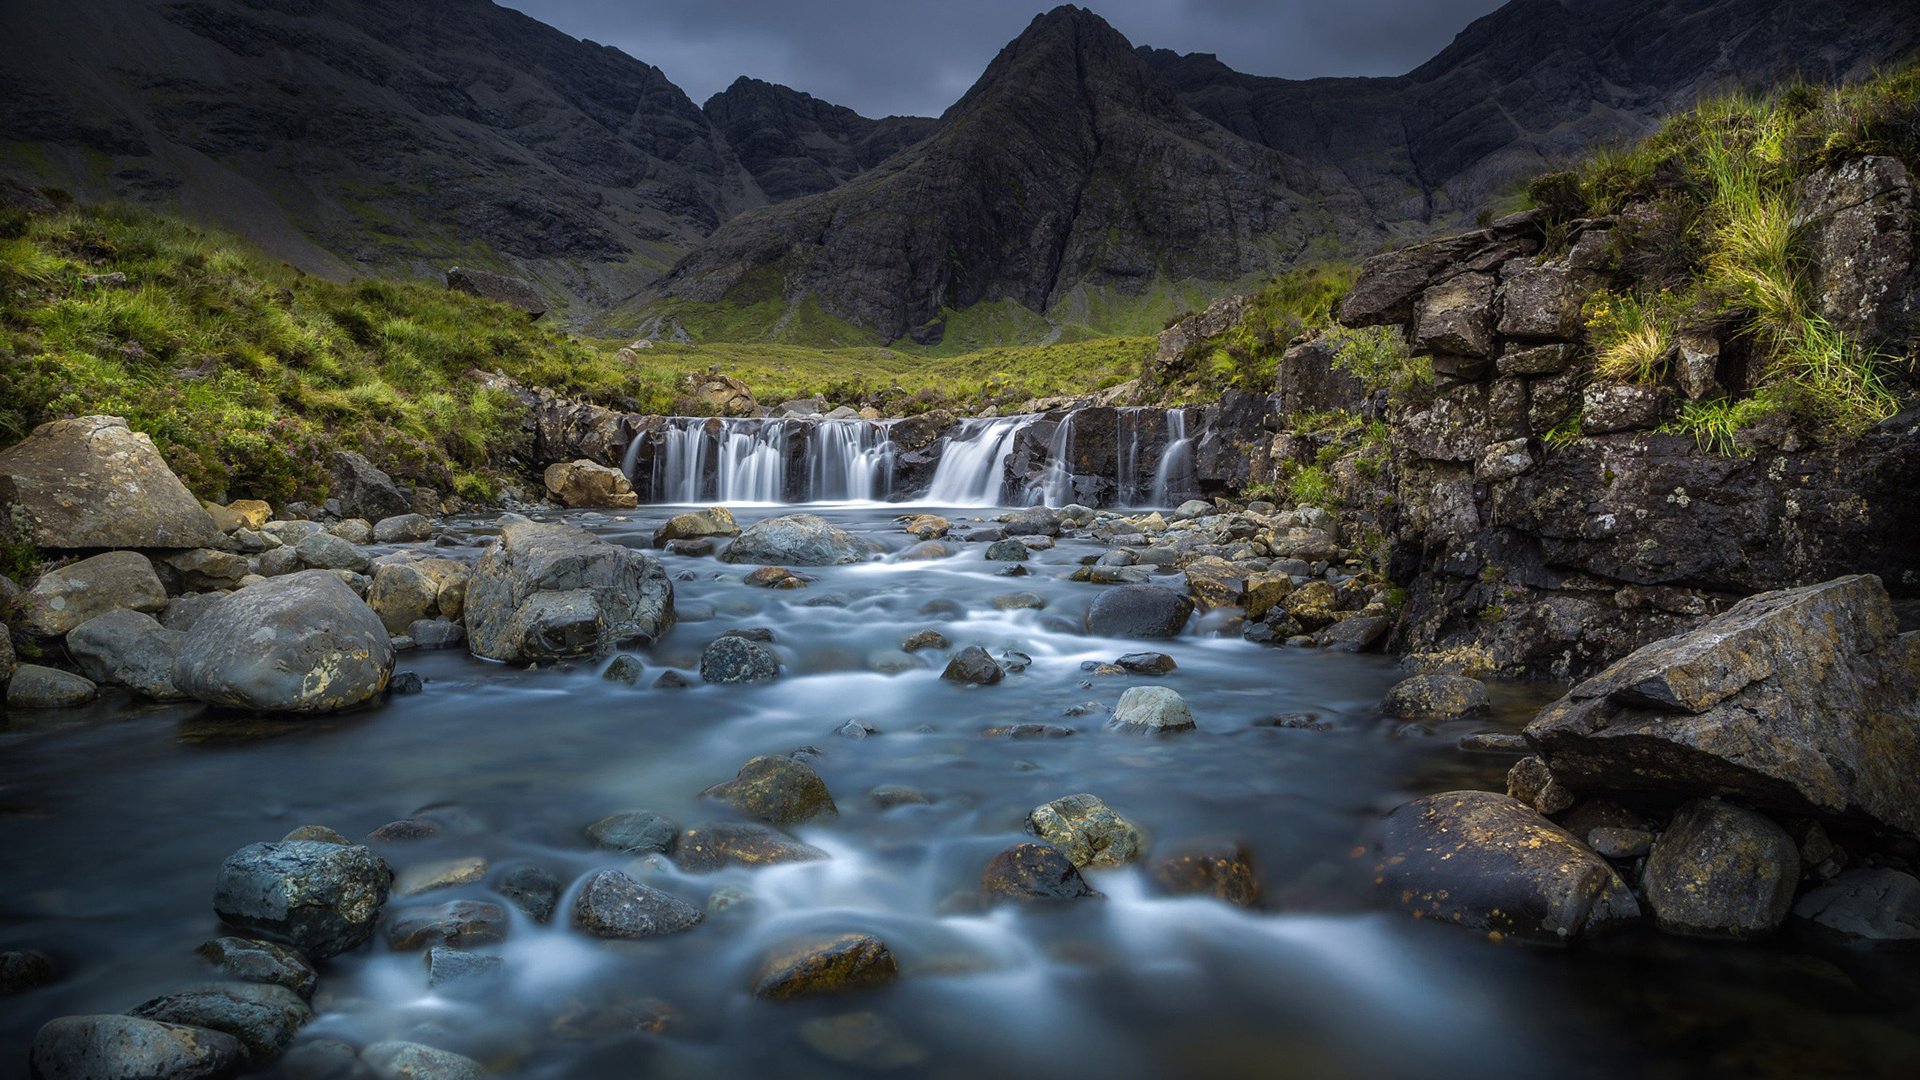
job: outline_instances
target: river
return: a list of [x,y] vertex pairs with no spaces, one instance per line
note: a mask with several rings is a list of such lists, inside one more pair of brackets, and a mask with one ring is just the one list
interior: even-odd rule
[[[1370,823],[1407,797],[1461,786],[1498,787],[1509,760],[1461,752],[1461,734],[1518,728],[1554,688],[1497,688],[1494,719],[1417,729],[1379,718],[1373,707],[1402,671],[1390,660],[1246,644],[1215,613],[1163,648],[1179,666],[1165,677],[1089,676],[1083,661],[1109,661],[1144,644],[1086,636],[1080,622],[1098,587],[1065,580],[1094,545],[1065,539],[1012,579],[965,543],[949,559],[809,569],[810,588],[780,592],[742,585],[743,568],[671,555],[680,625],[639,657],[648,669],[636,686],[602,679],[603,659],[528,671],[481,663],[458,651],[402,654],[426,689],[363,714],[296,722],[218,719],[193,708],[109,704],[39,717],[12,716],[0,733],[0,947],[50,950],[68,977],[0,1010],[0,1075],[23,1067],[32,1030],[53,1015],[118,1011],[209,973],[192,950],[221,931],[210,906],[215,872],[231,851],[313,822],[357,838],[395,818],[430,815],[449,827],[437,838],[376,846],[397,870],[477,854],[500,875],[535,864],[568,883],[612,865],[703,907],[719,885],[746,897],[687,933],[613,945],[514,914],[500,980],[463,992],[429,990],[420,953],[388,951],[383,939],[324,965],[309,1037],[413,1039],[468,1054],[506,1077],[852,1077],[892,1063],[902,1075],[953,1077],[1807,1075],[1810,1062],[1858,1075],[1893,1075],[1914,1050],[1908,985],[1865,958],[1861,968],[1790,945],[1712,946],[1639,932],[1571,952],[1503,946],[1387,912],[1364,855]],[[1086,872],[1102,898],[1041,907],[985,907],[976,902],[982,866],[1017,841],[1030,808],[1079,791],[1098,795],[1147,834],[1146,859],[1201,837],[1240,840],[1251,850],[1265,894],[1259,909],[1156,895],[1141,865]],[[801,752],[826,781],[841,814],[794,830],[830,860],[699,874],[591,847],[582,827],[615,811],[653,809],[688,825],[727,816],[701,793],[755,755]],[[758,959],[797,933],[858,930],[883,937],[899,959],[901,978],[884,990],[799,1002],[763,1002],[750,994]],[[786,674],[766,686],[654,687],[669,668],[696,680],[701,647],[734,627],[768,627]],[[927,626],[962,644],[1026,654],[1032,664],[995,687],[962,687],[938,679],[943,653],[904,655],[899,642]],[[1101,710],[1144,681],[1173,686],[1190,702],[1199,729],[1153,740],[1104,730]],[[897,550],[909,545],[889,506],[810,507]],[[639,547],[673,507],[569,519]],[[1068,737],[1016,739],[984,733],[1020,722],[1072,727]],[[928,802],[882,809],[867,793],[883,784],[915,788]],[[500,898],[481,882],[389,906]],[[1045,608],[1000,609],[996,596],[1030,592]],[[862,739],[835,733],[856,718],[876,730]],[[737,510],[743,525],[777,510]]]

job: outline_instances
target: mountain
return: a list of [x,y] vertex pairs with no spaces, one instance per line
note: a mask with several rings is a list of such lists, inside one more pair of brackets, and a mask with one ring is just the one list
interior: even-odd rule
[[1470,25],[1448,48],[1412,72],[1397,78],[1288,80],[1241,74],[1208,55],[1141,48],[1142,58],[1176,88],[1184,103],[1245,139],[1298,156],[1323,173],[1343,176],[1387,222],[1419,230],[1456,225],[1524,180],[1599,145],[1637,138],[1711,91],[1733,87],[1765,88],[1796,75],[1824,84],[1858,80],[1882,64],[1904,60],[1920,50],[1920,5],[1893,0],[1516,0]]
[[612,48],[577,40],[488,0],[436,0],[429,6],[373,0],[8,0],[0,6],[0,169],[31,174],[88,199],[121,198],[171,206],[237,230],[277,257],[330,277],[370,272],[436,275],[454,261],[506,269],[535,278],[548,292],[600,308],[652,281],[683,252],[732,215],[767,199],[705,114],[657,69]]
[[1798,74],[1820,82],[1852,77],[1920,50],[1920,6],[1907,0],[1516,0],[1470,26],[1438,57],[1403,77],[1294,80],[1244,75],[1207,56],[1137,49],[1092,12],[1063,6],[1035,19],[925,139],[835,189],[747,212],[724,225],[673,269],[643,310],[695,330],[724,322],[727,334],[790,335],[794,328],[931,343],[950,333],[1035,337],[1077,327],[1140,331],[1196,294],[1215,294],[1307,258],[1364,254],[1388,243],[1458,227],[1515,190],[1522,179],[1602,143],[1636,136],[1710,89],[1769,85]]
[[[663,282],[664,296],[687,303],[761,308],[773,329],[804,307],[889,341],[907,334],[926,344],[942,340],[946,315],[986,304],[1042,313],[1069,305],[1097,289],[1137,295],[1167,281],[1240,278],[1304,255],[1312,238],[1336,229],[1343,245],[1378,236],[1350,192],[1326,189],[1287,155],[1245,140],[1188,108],[1118,32],[1089,11],[1065,6],[1038,18],[996,57],[969,92],[943,115],[933,135],[831,191],[745,213],[728,222]],[[696,319],[698,308],[667,306]]]
[[920,141],[938,125],[933,118],[892,116],[875,120],[787,87],[741,75],[728,89],[708,99],[702,110],[770,200],[784,200],[828,190],[868,170],[900,150]]

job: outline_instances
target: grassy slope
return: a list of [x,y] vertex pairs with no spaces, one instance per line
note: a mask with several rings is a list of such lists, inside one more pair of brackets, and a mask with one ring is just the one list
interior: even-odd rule
[[[135,209],[70,208],[47,216],[0,215],[0,445],[11,444],[40,422],[63,416],[112,412],[153,436],[176,471],[204,497],[317,498],[325,493],[327,456],[335,449],[359,449],[399,476],[474,498],[486,499],[522,449],[518,406],[462,377],[471,368],[499,370],[526,383],[639,412],[681,411],[682,376],[715,366],[744,378],[765,401],[822,393],[838,402],[872,402],[911,412],[943,405],[971,408],[1106,387],[1137,374],[1152,339],[1117,339],[982,351],[935,360],[885,349],[818,349],[770,345],[662,346],[625,365],[616,356],[620,342],[584,341],[550,332],[511,309],[419,282],[367,281],[345,284],[308,276],[259,255],[234,238]],[[87,279],[124,274],[124,286]]]

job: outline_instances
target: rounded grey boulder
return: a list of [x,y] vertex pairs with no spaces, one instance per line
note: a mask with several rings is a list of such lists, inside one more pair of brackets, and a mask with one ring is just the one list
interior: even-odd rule
[[466,590],[464,608],[471,652],[483,658],[520,663],[605,652],[631,639],[650,643],[666,633],[674,623],[673,587],[659,561],[646,553],[611,543],[575,527],[510,519],[475,567]]
[[636,881],[625,873],[615,870],[602,870],[592,875],[579,891],[572,914],[573,926],[597,937],[635,939],[687,931],[705,918],[700,910],[672,895]]
[[1176,637],[1182,630],[1193,612],[1193,603],[1187,596],[1164,587],[1152,585],[1124,585],[1105,589],[1094,601],[1086,618],[1086,628],[1090,633],[1101,636],[1149,639]]
[[40,1027],[31,1047],[31,1071],[36,1080],[213,1080],[238,1075],[248,1061],[245,1046],[228,1034],[203,1028],[119,1015],[94,1015],[61,1017]]
[[235,982],[188,987],[145,1002],[129,1012],[136,1017],[209,1029],[231,1035],[242,1043],[255,1064],[276,1056],[289,1046],[298,1030],[313,1018],[312,1010],[298,994],[287,987],[268,983]]
[[708,683],[731,684],[769,682],[779,677],[779,662],[774,653],[763,645],[739,636],[729,634],[716,639],[703,650],[700,662],[701,679]]
[[883,549],[877,544],[831,524],[816,514],[793,514],[766,519],[747,527],[719,556],[725,562],[794,566],[821,566],[856,563],[881,553]]
[[65,708],[87,704],[97,697],[97,686],[79,675],[39,665],[20,664],[14,670],[6,688],[5,702],[9,709]]
[[1131,687],[1123,693],[1114,709],[1109,726],[1120,730],[1150,734],[1156,734],[1194,729],[1196,725],[1186,701],[1178,692],[1163,686]]
[[258,582],[229,595],[207,610],[187,633],[173,670],[173,684],[185,695],[212,704],[253,711],[310,714],[334,712],[366,703],[385,691],[395,662],[387,631],[370,607],[336,576],[324,571],[308,571]]
[[380,1080],[479,1080],[486,1075],[485,1069],[477,1062],[465,1056],[417,1043],[401,1041],[384,1041],[369,1045],[361,1053],[361,1059]]
[[1751,939],[1769,935],[1781,925],[1792,905],[1800,874],[1798,847],[1784,829],[1759,813],[1713,800],[1696,800],[1677,811],[1667,830],[1658,837],[1646,861],[1642,883],[1657,925],[1664,931],[1688,936]]
[[124,685],[139,695],[158,701],[178,700],[186,697],[173,684],[173,668],[186,633],[166,628],[149,614],[130,610],[117,610],[90,619],[69,632],[66,639],[68,653],[85,676],[98,684]]
[[283,841],[250,845],[234,853],[222,865],[216,885],[214,907],[220,918],[230,925],[294,947],[311,959],[323,959],[353,949],[371,937],[393,877],[386,863],[367,847],[310,841]]
[[1380,708],[1387,716],[1409,720],[1448,720],[1484,714],[1490,709],[1486,686],[1478,680],[1447,673],[1430,673],[1411,677],[1390,687]]

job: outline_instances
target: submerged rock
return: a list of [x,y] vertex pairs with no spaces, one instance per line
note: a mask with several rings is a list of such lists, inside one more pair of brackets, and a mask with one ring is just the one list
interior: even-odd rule
[[1120,866],[1137,858],[1141,848],[1140,830],[1096,796],[1083,793],[1060,798],[1035,808],[1028,814],[1027,827],[1031,832],[1062,850],[1077,868]]
[[43,953],[31,950],[10,950],[0,953],[0,996],[19,994],[51,984],[57,979],[57,972],[51,960]]
[[979,646],[968,646],[950,659],[941,676],[943,680],[970,685],[993,685],[1002,681],[1005,674],[1004,670],[985,649]]
[[655,531],[652,540],[654,547],[664,547],[673,541],[738,536],[741,530],[733,515],[726,508],[715,506],[702,511],[693,511],[677,514]]
[[317,974],[311,964],[295,949],[276,943],[237,937],[222,937],[202,945],[197,952],[230,977],[250,982],[274,984],[288,988],[304,998],[310,998],[317,985]]
[[336,576],[322,571],[308,571],[248,585],[208,609],[188,631],[173,670],[173,684],[183,693],[203,702],[251,711],[308,714],[339,711],[369,702],[386,689],[395,660],[387,631],[369,607]]
[[1082,878],[1078,869],[1066,854],[1051,846],[1029,843],[1022,843],[999,853],[990,860],[982,873],[982,890],[989,899],[1010,899],[1024,902],[1066,900],[1099,896]]
[[380,1080],[482,1080],[487,1071],[479,1063],[462,1055],[417,1043],[401,1041],[382,1041],[370,1045],[361,1051],[361,1059]]
[[1558,944],[1593,935],[1640,915],[1634,895],[1613,868],[1574,836],[1513,799],[1492,792],[1464,791],[1425,796],[1396,808],[1385,820],[1377,847],[1377,878],[1398,905],[1416,916],[1525,939]]
[[498,942],[506,937],[509,921],[506,909],[491,902],[465,900],[451,902],[433,907],[409,909],[395,916],[385,931],[389,947],[396,951],[410,951],[438,945],[461,947]]
[[71,708],[86,704],[97,698],[98,690],[94,683],[78,675],[41,665],[19,664],[13,670],[7,685],[5,701],[9,709]]
[[597,937],[631,939],[666,935],[691,929],[704,919],[703,911],[674,896],[639,882],[618,870],[601,870],[590,876],[576,898],[571,919],[575,927]]
[[1208,841],[1183,846],[1156,863],[1152,871],[1152,879],[1160,890],[1171,895],[1208,895],[1239,907],[1256,907],[1261,899],[1261,888],[1249,850],[1238,841]]
[[611,815],[586,826],[585,833],[598,847],[635,854],[671,853],[680,831],[679,824],[661,814],[650,811],[631,811]]
[[204,1028],[118,1015],[66,1016],[46,1023],[36,1032],[30,1054],[31,1071],[36,1080],[215,1080],[239,1075],[248,1062],[248,1052],[241,1042],[228,1034]]
[[884,985],[898,977],[898,967],[894,955],[882,940],[867,934],[847,934],[825,940],[810,940],[788,946],[763,960],[753,989],[756,996],[773,1001],[840,993]]
[[388,894],[392,874],[381,857],[362,846],[303,840],[253,844],[231,855],[222,866],[216,883],[214,910],[225,923],[293,946],[311,959],[323,959],[348,951],[369,939]]
[[1586,681],[1541,712],[1525,731],[1558,779],[1575,790],[1683,797],[1715,793],[1786,813],[1857,817],[1920,839],[1920,633],[1899,634],[1892,606],[1877,577],[1851,576],[1808,587],[1757,594],[1687,633],[1643,647]]
[[561,886],[556,877],[540,867],[524,866],[509,873],[497,883],[496,890],[511,903],[535,922],[544,923],[549,920],[559,901]]
[[700,674],[704,682],[722,684],[749,684],[773,681],[779,677],[780,669],[778,658],[771,650],[756,642],[736,635],[727,635],[714,640],[703,650],[700,661]]
[[930,1054],[925,1047],[907,1037],[893,1022],[878,1014],[865,1010],[832,1016],[814,1017],[802,1022],[796,1030],[802,1041],[811,1049],[825,1058],[862,1069],[883,1070],[905,1069],[923,1064]]
[[823,566],[861,562],[884,551],[879,545],[838,527],[813,514],[792,514],[766,519],[749,526],[721,553],[720,558],[725,562],[774,565]]
[[148,435],[131,431],[124,419],[107,415],[50,421],[35,428],[25,440],[0,452],[0,503],[9,505],[26,521],[25,539],[39,547],[55,549],[175,549],[217,547],[224,541],[214,520],[168,467]]
[[1920,941],[1920,878],[1886,867],[1847,870],[1803,895],[1792,909],[1792,914],[1826,931],[1846,938],[1873,941]]
[[1389,689],[1381,705],[1382,712],[1391,717],[1407,720],[1450,720],[1486,714],[1490,708],[1486,687],[1478,680],[1445,673],[1431,673],[1409,677]]
[[749,816],[774,825],[797,825],[819,817],[837,815],[837,809],[825,783],[811,767],[790,757],[761,755],[747,761],[733,779],[706,789],[703,794],[725,801]]
[[1642,885],[1657,926],[1668,932],[1690,936],[1752,939],[1769,935],[1781,925],[1792,905],[1800,874],[1799,850],[1785,830],[1761,814],[1714,800],[1697,800],[1681,808],[1653,844],[1643,872]]
[[688,829],[681,834],[673,856],[682,869],[692,872],[709,872],[731,865],[756,866],[824,860],[830,856],[824,850],[801,842],[762,825],[737,822],[717,822]]
[[608,542],[576,527],[510,520],[475,567],[464,597],[470,649],[483,658],[522,663],[601,653],[635,639],[651,643],[669,630],[674,622],[673,589],[660,562],[648,554]]
[[1094,601],[1085,620],[1088,633],[1101,636],[1151,639],[1177,637],[1193,613],[1193,603],[1187,596],[1168,588],[1151,585],[1123,585],[1105,589]]

